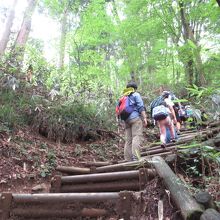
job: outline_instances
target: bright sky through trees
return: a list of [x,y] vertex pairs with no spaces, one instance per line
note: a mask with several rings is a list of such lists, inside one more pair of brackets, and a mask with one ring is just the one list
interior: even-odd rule
[[[51,60],[55,58],[56,50],[55,45],[56,47],[55,42],[59,36],[60,34],[58,22],[45,14],[39,12],[39,10],[35,10],[34,14],[32,18],[32,26],[31,30],[30,37],[41,40],[44,42],[44,54],[47,59],[47,60]],[[19,29],[22,21],[22,15],[24,11],[27,6],[27,0],[19,0],[16,6],[15,12],[16,11],[12,29],[12,32],[18,32]],[[7,14],[12,3],[12,0],[0,0],[0,9],[5,11],[5,13],[2,13],[1,11],[0,20],[0,38],[2,34],[4,29],[5,21],[5,14],[8,15]]]

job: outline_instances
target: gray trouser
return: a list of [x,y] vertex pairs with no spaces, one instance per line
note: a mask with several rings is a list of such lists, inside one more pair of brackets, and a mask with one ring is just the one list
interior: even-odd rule
[[141,119],[139,118],[134,118],[136,119],[132,119],[127,122],[125,122],[125,139],[124,155],[124,159],[127,161],[131,161],[136,158],[140,153],[140,147],[143,141],[143,124]]

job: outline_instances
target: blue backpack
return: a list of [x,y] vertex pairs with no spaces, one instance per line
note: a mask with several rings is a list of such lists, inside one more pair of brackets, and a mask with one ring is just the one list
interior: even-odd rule
[[164,105],[160,105],[153,108],[152,116],[155,121],[158,121],[163,120],[168,116],[168,112],[166,107]]
[[153,108],[157,107],[158,106],[163,104],[164,103],[164,99],[163,96],[160,96],[156,98],[151,102],[150,107],[151,115],[152,117]]
[[165,102],[164,101],[164,97],[162,96],[160,96],[158,97],[151,102],[150,107],[151,112],[151,116],[155,121],[156,119],[156,121],[165,119],[168,115],[168,113]]

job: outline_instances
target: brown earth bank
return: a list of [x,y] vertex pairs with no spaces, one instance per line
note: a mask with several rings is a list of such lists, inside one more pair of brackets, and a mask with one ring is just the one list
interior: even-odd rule
[[72,166],[76,164],[80,166],[80,162],[92,161],[96,160],[100,161],[111,160],[118,160],[122,159],[123,151],[123,144],[118,145],[119,141],[118,139],[104,140],[93,142],[82,142],[67,144],[53,142],[44,137],[33,132],[28,128],[17,128],[13,133],[1,132],[0,135],[0,153],[1,157],[0,164],[0,191],[23,192],[31,192],[31,188],[36,185],[44,183],[48,187],[51,177],[56,174],[55,167],[60,165],[65,166]]

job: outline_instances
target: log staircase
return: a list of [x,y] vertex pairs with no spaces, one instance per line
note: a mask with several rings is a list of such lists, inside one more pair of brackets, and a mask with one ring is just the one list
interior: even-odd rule
[[219,149],[220,145],[220,122],[218,122],[208,124],[206,129],[200,131],[194,130],[186,130],[182,132],[178,142],[169,144],[166,149],[161,149],[160,145],[156,143],[146,146],[142,148],[140,161],[127,162],[121,161],[91,162],[83,162],[81,167],[66,167],[62,166],[57,168],[60,174],[53,177],[51,181],[50,193],[38,194],[28,194],[0,193],[0,216],[1,220],[30,219],[109,219],[125,219],[123,220],[135,219],[140,220],[134,214],[138,207],[142,205],[142,193],[145,189],[146,185],[150,181],[156,177],[160,178],[164,183],[171,195],[172,201],[180,211],[183,219],[192,220],[220,220],[220,214],[212,207],[202,205],[198,203],[184,185],[182,181],[177,177],[171,169],[168,164],[175,162],[176,159],[175,154],[186,150],[188,144],[193,140],[197,141],[193,148],[197,148],[203,145],[213,146]]

